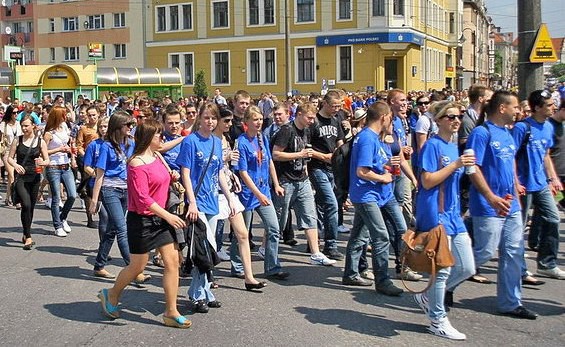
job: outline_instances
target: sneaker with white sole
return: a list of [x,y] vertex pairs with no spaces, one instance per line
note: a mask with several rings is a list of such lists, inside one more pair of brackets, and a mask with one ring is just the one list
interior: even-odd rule
[[403,279],[406,281],[417,281],[422,280],[423,276],[414,271],[407,267],[404,270],[399,273],[397,273],[397,278],[399,279]]
[[562,270],[556,266],[557,267],[555,267],[551,269],[538,269],[537,272],[540,276],[541,275],[552,278],[561,280],[565,279],[565,271]]
[[217,254],[220,260],[223,261],[229,261],[230,259],[230,255],[223,249],[221,249]]
[[310,263],[314,265],[317,265],[330,266],[336,263],[336,260],[329,259],[327,256],[320,252],[317,253],[310,256]]
[[419,294],[415,294],[413,297],[414,300],[418,305],[424,312],[427,316],[429,312],[429,302],[428,298],[425,294],[421,293]]
[[59,228],[55,229],[55,233],[54,231],[55,236],[62,237],[66,237],[67,235],[67,233],[62,229],[64,228]]
[[66,233],[70,233],[72,230],[66,220],[63,220],[62,224],[62,228]]
[[347,227],[343,225],[339,225],[338,228],[338,233],[348,233],[350,232],[350,228]]
[[433,335],[454,340],[466,340],[466,335],[460,332],[453,327],[450,323],[447,317],[444,317],[437,321],[431,321],[430,326],[426,329]]
[[265,248],[263,247],[259,247],[257,252],[257,256],[258,255],[260,259],[265,259]]
[[362,271],[360,274],[361,277],[368,280],[373,280],[374,282],[375,277],[373,272],[367,269],[367,270]]

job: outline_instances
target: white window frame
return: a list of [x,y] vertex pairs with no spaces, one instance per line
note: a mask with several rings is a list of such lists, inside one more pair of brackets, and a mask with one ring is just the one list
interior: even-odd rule
[[54,18],[50,18],[48,19],[49,25],[48,23],[49,27],[49,31],[50,33],[54,33],[56,28],[55,24],[55,20]]
[[125,12],[120,12],[122,13],[113,13],[113,28],[121,28],[126,27],[126,16]]
[[[167,25],[168,27],[167,20],[167,6],[155,6],[155,32],[158,33],[162,33],[167,32]],[[159,30],[159,10],[162,9],[164,10],[164,26],[163,30]]]
[[[296,46],[295,49],[294,53],[295,79],[295,84],[315,84],[317,80],[317,72],[316,68],[317,62],[317,55],[316,46]],[[313,59],[314,57],[313,66],[313,74],[314,80],[312,81],[299,81],[299,70],[298,65],[299,61],[298,54],[299,49],[313,49]]]
[[[216,50],[210,52],[211,66],[211,85],[214,86],[227,86],[231,85],[232,78],[231,77],[231,51],[229,50]],[[214,56],[219,53],[227,53],[228,55],[228,83],[216,83],[215,57]]]
[[[79,61],[80,59],[80,49],[78,46],[74,46],[72,47],[63,47],[64,57],[63,56],[63,61]],[[74,50],[74,55],[76,56],[73,60],[71,57],[71,51]]]
[[87,16],[88,28],[88,30],[100,30],[105,29],[105,15],[103,14],[99,14],[97,15],[91,15]]
[[[229,0],[212,0],[210,3],[210,20],[211,30],[224,30],[229,29],[231,28],[230,17],[230,4]],[[214,4],[219,3],[220,3],[223,2],[227,3],[227,25],[225,26],[218,27],[214,26],[215,24],[214,8]]]
[[[354,53],[353,46],[351,45],[339,45],[337,46],[336,47],[336,73],[338,81],[338,82],[343,83],[353,83],[354,81]],[[342,47],[349,47],[351,55],[350,56],[351,63],[350,67],[351,79],[349,80],[342,80],[341,77],[341,55],[340,55]]]
[[50,47],[52,48],[49,48],[49,54],[50,52],[49,58],[50,56],[50,62],[55,62],[56,60],[56,51],[54,47]]
[[[247,85],[276,85],[278,80],[277,71],[277,49],[274,47],[270,47],[268,48],[263,48],[247,49],[246,53],[247,67],[246,69],[247,73]],[[252,51],[259,51],[259,81],[251,81],[251,58],[250,56]],[[266,81],[267,72],[266,51],[274,51],[274,81],[270,82]]]
[[127,57],[127,45],[125,44],[114,44],[114,54],[113,59],[126,59]]
[[[178,4],[180,10],[179,15],[179,31],[193,31],[194,29],[194,6],[192,2],[188,2],[186,3],[182,3]],[[186,6],[190,6],[190,19],[189,23],[190,27],[187,29],[184,28],[184,16],[183,7]]]
[[[194,30],[194,6],[193,2],[186,2],[182,3],[178,3],[165,5],[155,6],[155,24],[154,22],[155,33],[182,32],[188,32]],[[184,17],[183,6],[190,6],[190,29],[184,29]],[[177,29],[173,30],[171,28],[171,7],[176,7],[178,11],[177,24]],[[159,26],[159,17],[158,15],[159,9],[164,9],[164,22],[165,28],[162,30],[158,30]]]
[[[371,3],[370,16],[373,17],[382,17],[386,16],[387,12],[387,2],[384,0],[372,0]],[[383,13],[382,14],[374,15],[375,8],[378,6],[375,6],[375,1],[382,1],[383,3]]]
[[273,23],[265,23],[265,0],[258,0],[258,24],[251,24],[250,21],[251,16],[250,11],[249,0],[246,0],[246,14],[247,18],[246,23],[247,27],[271,26],[275,26],[277,20],[276,11],[277,0],[271,0],[273,4]]
[[[79,24],[78,17],[63,17],[62,20],[62,32],[71,32],[78,31],[79,27]],[[71,23],[74,23],[74,29],[72,30],[68,28],[71,26],[71,25]]]
[[[168,54],[168,68],[174,68],[172,62],[172,56],[178,56],[179,65],[178,68],[180,70],[183,77],[183,85],[194,85],[195,75],[195,63],[194,59],[195,55],[194,52],[173,52]],[[192,64],[191,69],[192,83],[186,83],[186,68],[185,70],[186,62],[186,55],[192,56]]]
[[317,3],[316,0],[312,0],[313,4],[313,20],[311,21],[298,21],[298,0],[294,0],[294,24],[298,25],[305,24],[309,24],[316,23],[316,7]]
[[344,0],[349,2],[349,6],[350,10],[349,13],[349,17],[344,19],[340,18],[340,1],[342,0],[336,0],[336,22],[348,22],[353,20],[353,4],[352,0]]

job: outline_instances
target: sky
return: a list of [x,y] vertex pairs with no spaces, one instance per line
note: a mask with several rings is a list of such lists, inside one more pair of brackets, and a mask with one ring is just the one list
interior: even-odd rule
[[[488,16],[492,17],[495,25],[501,27],[501,32],[512,32],[517,33],[517,0],[486,0],[487,14]],[[542,22],[548,24],[549,33],[552,38],[561,37],[565,37],[565,0],[541,0],[542,12]]]

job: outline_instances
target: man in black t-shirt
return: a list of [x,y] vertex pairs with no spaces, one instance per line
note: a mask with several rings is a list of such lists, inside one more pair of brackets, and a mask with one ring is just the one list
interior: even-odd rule
[[283,187],[285,193],[283,197],[275,195],[272,198],[279,219],[280,229],[284,229],[288,216],[290,206],[292,206],[295,212],[298,229],[304,230],[311,252],[310,263],[327,266],[336,263],[319,251],[318,240],[317,224],[313,192],[308,177],[307,165],[316,152],[306,146],[309,142],[309,128],[314,122],[316,118],[316,108],[310,103],[305,104],[298,106],[295,120],[283,126],[273,139],[273,159],[281,187]]
[[339,260],[343,260],[344,256],[337,249],[338,221],[338,203],[334,191],[334,175],[332,170],[331,161],[332,155],[336,148],[342,145],[344,140],[344,134],[340,123],[336,116],[342,105],[340,97],[337,92],[331,91],[324,96],[322,103],[322,107],[316,116],[316,120],[310,128],[311,136],[311,143],[314,151],[312,160],[309,165],[310,179],[315,190],[315,200],[317,209],[318,221],[318,227],[324,231],[324,237],[325,243],[323,253],[327,255],[330,259]]

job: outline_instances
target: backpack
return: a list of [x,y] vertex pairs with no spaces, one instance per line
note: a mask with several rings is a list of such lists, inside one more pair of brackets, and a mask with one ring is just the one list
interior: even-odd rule
[[349,190],[350,168],[351,156],[352,148],[355,136],[349,140],[335,150],[332,156],[331,163],[334,174],[334,179],[337,190],[345,192]]

